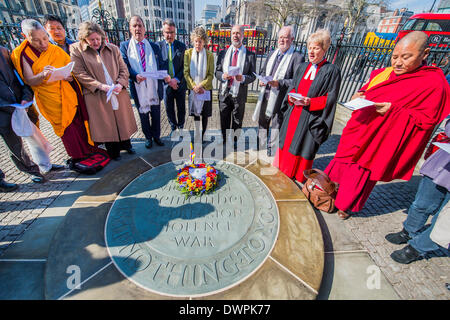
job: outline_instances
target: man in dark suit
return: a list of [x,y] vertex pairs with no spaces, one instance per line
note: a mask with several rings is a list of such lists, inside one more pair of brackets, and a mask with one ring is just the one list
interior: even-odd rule
[[[258,122],[258,137],[259,147],[265,146],[267,140],[272,142],[267,145],[267,152],[270,157],[272,155],[271,146],[278,137],[278,130],[280,129],[283,118],[281,110],[281,105],[293,80],[295,72],[300,64],[305,61],[304,56],[300,53],[295,51],[295,47],[292,44],[294,39],[292,26],[283,26],[278,33],[278,49],[270,52],[262,68],[261,73],[262,76],[271,76],[274,80],[264,83],[260,81],[261,89],[256,109],[252,119]],[[269,127],[271,123],[272,137],[269,136]]]
[[[165,86],[165,94],[164,99],[167,115],[172,131],[179,129],[183,129],[185,121],[186,109],[185,103],[186,89],[186,82],[184,78],[184,53],[187,47],[181,42],[175,39],[176,31],[175,22],[171,19],[166,19],[163,23],[163,35],[165,40],[157,42],[161,50],[163,61],[167,66],[167,69],[171,79]],[[177,108],[175,113],[175,101]]]
[[[11,118],[15,108],[10,105],[18,103],[24,104],[33,100],[33,93],[28,86],[22,86],[14,70],[8,50],[0,45],[0,133],[6,145],[10,151],[10,155],[12,160],[18,169],[31,175],[33,181],[39,183],[45,180],[40,172],[39,168],[28,156],[23,146],[22,139],[16,135],[11,126]],[[4,181],[5,175],[0,169],[0,191],[5,192],[15,190],[19,186]],[[35,123],[38,118],[33,118]]]
[[[220,116],[222,136],[225,144],[226,142],[227,129],[237,130],[234,137],[235,143],[241,128],[245,110],[245,105],[247,98],[248,84],[252,83],[255,79],[256,63],[256,58],[255,53],[248,51],[242,43],[244,38],[244,26],[234,25],[231,31],[231,38],[232,46],[220,52],[217,59],[215,75],[219,82],[219,102]],[[229,75],[230,70],[239,68],[236,75]]]
[[[168,69],[162,58],[159,46],[145,39],[145,27],[142,18],[138,16],[131,17],[129,26],[132,39],[121,43],[120,48],[121,54],[128,68],[130,76],[129,83],[131,97],[134,99],[135,105],[138,108],[142,130],[146,138],[145,148],[152,148],[152,139],[159,147],[164,145],[160,138],[160,102],[163,98],[163,88],[164,84],[163,80],[153,80],[142,76],[142,72],[149,71],[163,70]],[[165,81],[169,81],[170,77],[166,77]],[[139,94],[137,89],[139,87]]]

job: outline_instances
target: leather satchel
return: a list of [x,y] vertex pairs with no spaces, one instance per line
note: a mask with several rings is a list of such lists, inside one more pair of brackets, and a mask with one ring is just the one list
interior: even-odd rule
[[335,204],[336,192],[337,188],[335,183],[331,181],[327,174],[322,171],[318,169],[312,169],[308,170],[305,170],[303,174],[307,179],[303,186],[302,191],[315,208],[325,212],[329,213],[335,210]]

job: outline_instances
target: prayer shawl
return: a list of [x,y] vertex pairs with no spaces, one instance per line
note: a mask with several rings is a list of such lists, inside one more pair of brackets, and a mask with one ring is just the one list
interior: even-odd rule
[[[410,180],[414,169],[424,150],[435,126],[443,120],[450,112],[450,88],[441,70],[435,67],[423,66],[412,72],[397,76],[386,77],[386,73],[375,70],[371,75],[368,88],[365,93],[366,99],[375,102],[388,102],[392,104],[386,114],[380,116],[374,107],[368,107],[354,111],[344,130],[336,153],[335,158],[343,162],[356,162],[362,167],[371,171],[371,179],[378,181],[390,181],[394,179]],[[387,80],[371,86],[372,80],[376,79],[375,75],[379,75]]]
[[[135,82],[136,90],[140,105],[139,112],[142,113],[146,113],[150,111],[152,105],[159,105],[158,86],[158,80],[154,79],[148,78],[140,83]],[[139,74],[144,72],[141,61],[140,54],[137,49],[138,42],[133,38],[131,38],[127,52],[128,58],[132,69]],[[153,50],[148,40],[144,39],[143,41],[146,60],[146,72],[158,71],[158,67]]]
[[[71,123],[76,113],[78,104],[77,96],[71,85],[68,81],[61,80],[48,83],[45,81],[41,84],[37,86],[32,86],[36,103],[42,116],[50,122],[56,135],[60,137],[64,135],[64,131]],[[40,54],[39,57],[34,53],[29,42],[26,40],[11,53],[11,59],[20,76],[23,78],[22,55],[25,55],[33,61],[32,70],[35,75],[43,71],[45,66],[50,65],[56,68],[61,68],[71,62],[69,55],[63,50],[57,46],[49,43],[48,49]]]
[[[191,57],[190,66],[190,75],[196,85],[200,84],[206,77],[207,63],[207,58],[206,51],[203,47],[203,50],[199,53],[193,48]],[[190,112],[197,116],[201,115],[202,110],[204,102],[203,100],[197,100],[195,92],[192,90],[190,90],[189,99],[189,106]],[[198,66],[197,63],[197,55],[198,57]]]
[[[104,63],[101,58],[100,54],[98,54],[99,60],[101,61],[105,77],[105,79],[107,83],[106,84],[111,87],[111,86],[115,86],[115,84],[108,71]],[[119,104],[115,93],[113,92],[112,91],[111,96],[109,102],[110,102],[113,110],[118,110],[119,108]]]
[[[237,66],[239,67],[241,76],[243,72],[246,56],[246,49],[244,45],[242,45],[239,50],[239,52],[237,62]],[[223,67],[223,72],[228,72],[230,64],[234,46],[230,46],[227,50],[227,51],[224,58]],[[237,97],[239,90],[240,82],[235,79],[237,78],[234,78],[233,83],[230,90],[232,95],[232,97]],[[222,86],[222,90],[221,94],[224,96],[227,88],[226,84]]]
[[[274,75],[274,80],[284,79],[288,67],[292,59],[294,50],[294,46],[291,46],[284,55]],[[273,112],[279,91],[279,89],[271,87],[266,110],[265,115],[268,118],[272,118]],[[262,103],[265,95],[266,86],[261,87],[261,88],[256,108],[252,117],[253,121],[258,121]],[[278,48],[272,55],[269,59],[267,64],[265,76],[269,76],[278,54],[280,51]]]

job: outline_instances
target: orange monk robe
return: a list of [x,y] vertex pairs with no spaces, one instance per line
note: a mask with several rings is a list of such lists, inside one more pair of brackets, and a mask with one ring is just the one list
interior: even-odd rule
[[[37,86],[31,86],[34,92],[36,103],[42,116],[49,121],[53,128],[56,135],[60,137],[64,134],[64,130],[70,125],[77,111],[78,102],[76,93],[68,81],[61,81],[47,82],[45,79],[43,83]],[[43,71],[44,67],[48,65],[58,68],[65,66],[71,61],[69,56],[62,49],[50,43],[48,49],[37,56],[28,41],[24,40],[20,46],[13,50],[11,57],[12,61],[20,76],[23,78],[22,58],[23,52],[33,61],[32,70],[35,75]]]

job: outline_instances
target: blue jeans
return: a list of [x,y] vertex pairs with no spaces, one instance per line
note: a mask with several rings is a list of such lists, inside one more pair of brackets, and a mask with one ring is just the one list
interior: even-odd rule
[[[432,179],[426,176],[423,176],[418,188],[414,202],[411,205],[409,209],[407,218],[403,224],[404,228],[412,239],[408,243],[422,254],[442,248],[430,239],[430,234],[441,210],[450,199],[450,194],[447,189],[435,184]],[[433,215],[431,224],[428,228],[424,229],[424,227],[430,215]]]

